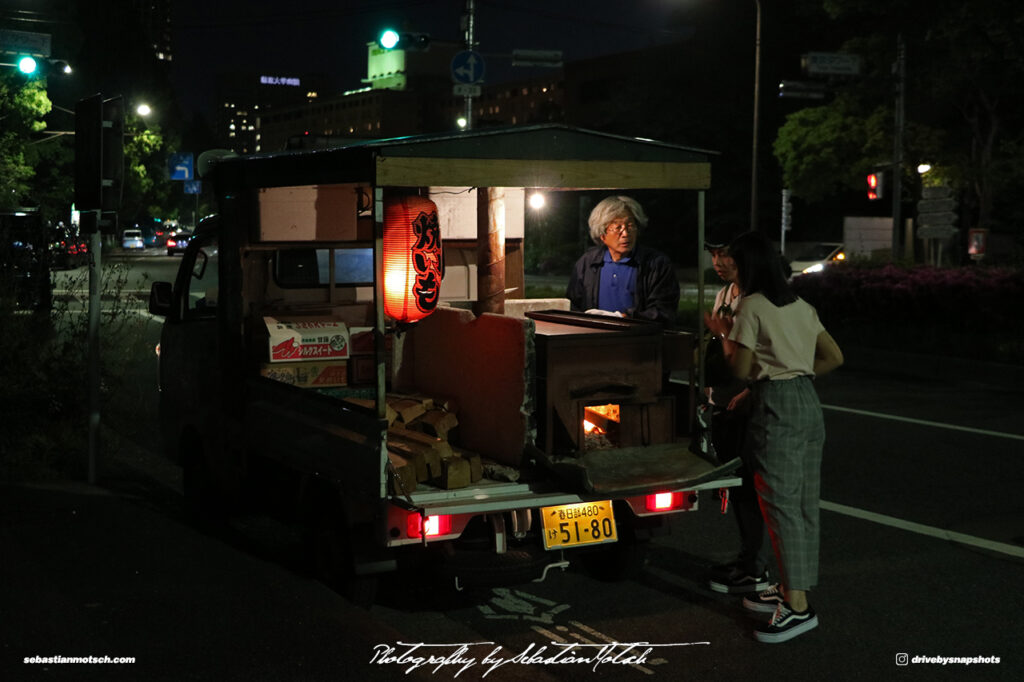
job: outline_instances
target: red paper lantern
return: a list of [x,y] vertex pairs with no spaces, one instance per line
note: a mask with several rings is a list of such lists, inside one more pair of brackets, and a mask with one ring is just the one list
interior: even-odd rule
[[431,200],[415,195],[391,198],[385,202],[384,217],[383,252],[385,314],[400,322],[415,322],[432,313],[439,303],[442,274],[442,248],[437,207]]

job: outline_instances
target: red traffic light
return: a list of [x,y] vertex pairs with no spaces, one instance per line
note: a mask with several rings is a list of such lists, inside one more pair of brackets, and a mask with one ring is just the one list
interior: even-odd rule
[[878,200],[884,197],[884,177],[882,173],[872,173],[867,175],[867,198],[870,200]]

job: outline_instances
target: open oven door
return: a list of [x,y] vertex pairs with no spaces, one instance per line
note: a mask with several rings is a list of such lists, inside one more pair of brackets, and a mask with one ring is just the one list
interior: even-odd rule
[[653,489],[673,490],[707,486],[710,482],[721,482],[716,487],[728,487],[739,483],[737,471],[740,465],[740,458],[735,458],[723,464],[715,464],[689,450],[685,443],[667,443],[647,446],[593,450],[577,456],[550,458],[538,452],[538,457],[563,483],[582,495],[602,497],[621,496],[649,492]]

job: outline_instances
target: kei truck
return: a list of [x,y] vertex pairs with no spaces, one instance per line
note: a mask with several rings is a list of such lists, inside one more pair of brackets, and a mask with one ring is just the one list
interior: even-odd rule
[[218,211],[199,224],[173,283],[153,282],[149,311],[165,318],[160,341],[161,428],[166,449],[181,465],[188,509],[204,516],[259,506],[306,530],[316,573],[339,590],[367,601],[379,576],[412,561],[460,587],[540,579],[576,560],[609,577],[635,568],[649,540],[682,512],[697,510],[700,494],[715,496],[738,484],[736,460],[721,463],[690,446],[701,373],[698,334],[667,329],[643,320],[570,312],[567,299],[524,299],[523,244],[527,194],[536,191],[605,193],[660,190],[691,199],[701,243],[705,194],[710,184],[710,152],[552,124],[356,142],[337,148],[200,159],[201,172],[214,186]]

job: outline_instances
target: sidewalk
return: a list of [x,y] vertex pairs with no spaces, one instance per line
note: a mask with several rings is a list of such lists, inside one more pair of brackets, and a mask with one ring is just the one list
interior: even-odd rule
[[[378,623],[325,586],[276,561],[248,553],[220,539],[200,534],[148,499],[70,481],[45,485],[0,485],[0,581],[4,586],[0,603],[0,678],[11,680],[51,679],[63,673],[78,679],[175,680],[335,680],[344,678],[346,670],[357,679],[395,679],[394,667],[368,665],[376,645],[397,642],[400,634]],[[131,663],[25,663],[27,657],[134,657]]]

